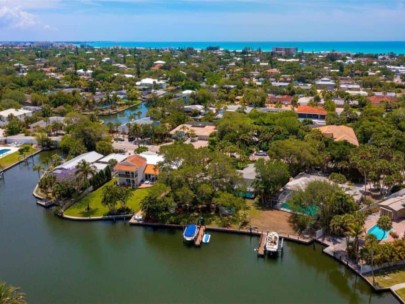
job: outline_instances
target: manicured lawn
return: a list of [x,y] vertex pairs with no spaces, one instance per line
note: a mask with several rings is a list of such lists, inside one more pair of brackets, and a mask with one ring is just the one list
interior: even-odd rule
[[[4,168],[6,168],[16,163],[21,160],[22,160],[22,156],[21,155],[18,151],[8,155],[1,158],[0,159],[0,166]],[[32,147],[30,147],[30,150],[25,154],[27,158],[27,156],[31,155],[37,151],[37,149],[35,149]]]
[[[404,283],[405,281],[405,269],[403,268],[401,269],[394,269],[375,273],[375,280],[378,285],[378,286],[385,287],[390,287],[397,284]],[[370,276],[368,276],[369,280],[372,281],[372,279],[371,274]]]
[[405,301],[405,288],[401,289],[394,291],[399,295],[401,299]]
[[[69,216],[84,217],[88,217],[103,216],[108,214],[109,209],[101,203],[102,199],[103,188],[107,185],[111,185],[115,182],[113,180],[83,198],[78,202],[65,211],[64,214]],[[150,188],[143,189],[139,189],[133,190],[131,198],[127,202],[127,206],[135,212],[140,210],[140,203],[144,197],[148,195]],[[88,202],[90,203],[90,211],[86,210]]]

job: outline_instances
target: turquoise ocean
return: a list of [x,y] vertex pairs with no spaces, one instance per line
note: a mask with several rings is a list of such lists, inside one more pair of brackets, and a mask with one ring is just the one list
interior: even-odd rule
[[263,42],[151,42],[111,41],[94,41],[86,42],[74,42],[75,45],[86,45],[94,47],[112,47],[135,48],[149,48],[153,49],[168,48],[184,48],[191,47],[197,49],[205,49],[210,46],[213,46],[228,50],[242,50],[247,47],[255,50],[270,51],[274,47],[297,47],[299,51],[308,52],[326,52],[333,51],[355,53],[378,54],[385,54],[390,53],[401,54],[405,54],[405,41],[361,41],[357,42],[353,41],[347,42],[342,41],[336,42],[279,42],[275,41]]

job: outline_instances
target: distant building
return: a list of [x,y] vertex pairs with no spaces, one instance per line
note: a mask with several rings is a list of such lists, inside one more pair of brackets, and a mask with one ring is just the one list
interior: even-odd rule
[[292,96],[286,95],[268,95],[267,100],[268,103],[272,104],[276,104],[289,105],[291,104],[293,99]]
[[392,103],[396,102],[399,100],[395,97],[391,96],[380,95],[382,96],[372,96],[368,97],[368,99],[372,104],[377,105],[385,102]]
[[8,117],[11,115],[18,119],[22,121],[23,120],[27,117],[33,116],[32,115],[32,111],[21,109],[6,109],[8,110],[1,111],[0,114],[0,126],[6,125],[8,122]]
[[189,133],[194,133],[196,137],[200,140],[208,140],[210,135],[211,134],[216,131],[216,127],[212,124],[206,123],[186,123],[188,124],[184,124],[180,125],[171,131],[170,132],[171,136],[176,138],[180,137],[184,137]]
[[326,119],[327,113],[327,111],[322,107],[313,107],[304,105],[300,105],[295,110],[298,115],[299,120],[300,119],[308,119],[312,120],[317,124],[324,124]]
[[292,47],[273,47],[272,52],[278,54],[278,55],[287,56],[292,56],[297,54],[298,50],[298,48]]
[[315,82],[315,83],[318,88],[330,90],[334,89],[336,87],[336,83],[332,80],[328,78],[323,78],[319,80]]
[[346,141],[352,144],[352,145],[359,146],[359,144],[358,140],[354,131],[351,127],[343,126],[329,125],[327,126],[319,127],[318,130],[324,135],[331,138],[335,141]]

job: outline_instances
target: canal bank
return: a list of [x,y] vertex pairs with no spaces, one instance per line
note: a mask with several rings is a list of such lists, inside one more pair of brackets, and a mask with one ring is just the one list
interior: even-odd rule
[[[0,249],[0,279],[20,287],[27,295],[28,303],[155,303],[159,302],[206,303],[258,303],[269,302],[269,294],[273,303],[395,303],[395,298],[389,293],[376,293],[364,282],[350,271],[322,253],[322,246],[304,246],[293,243],[286,243],[282,259],[257,259],[252,257],[257,246],[257,237],[243,236],[213,232],[211,242],[200,249],[183,246],[181,231],[171,229],[151,228],[135,229],[122,222],[104,222],[86,223],[60,220],[51,210],[36,206],[32,192],[38,180],[38,175],[30,166],[20,165],[8,171],[6,180],[0,183],[0,241],[2,245]],[[34,157],[36,163],[42,158],[46,158],[44,152]]]

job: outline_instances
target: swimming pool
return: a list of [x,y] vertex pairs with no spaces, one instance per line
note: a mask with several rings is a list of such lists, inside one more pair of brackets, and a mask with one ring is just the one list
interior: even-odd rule
[[[299,213],[301,213],[312,216],[315,215],[318,211],[318,207],[316,206],[308,206],[308,207],[302,210],[298,210]],[[289,205],[288,206],[288,202],[286,202],[281,205],[281,208],[291,212],[292,211]]]
[[373,234],[379,240],[383,240],[387,238],[389,234],[390,231],[386,231],[380,228],[376,225],[373,226],[373,227],[369,229],[367,233],[369,234]]
[[0,147],[0,155],[2,155],[11,151],[11,149],[7,149],[3,148],[2,150]]

